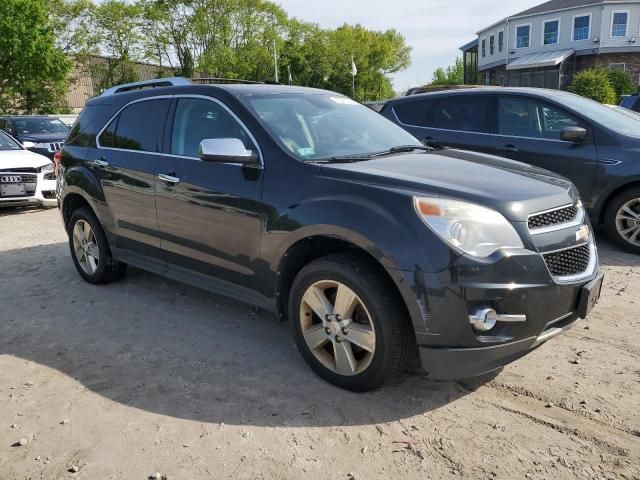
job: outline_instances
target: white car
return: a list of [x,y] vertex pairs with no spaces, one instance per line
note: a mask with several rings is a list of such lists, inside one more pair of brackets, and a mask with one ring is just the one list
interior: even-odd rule
[[26,206],[30,205],[51,206],[57,206],[56,193],[56,183],[53,163],[45,156],[27,150],[5,132],[0,131],[0,207],[7,206]]

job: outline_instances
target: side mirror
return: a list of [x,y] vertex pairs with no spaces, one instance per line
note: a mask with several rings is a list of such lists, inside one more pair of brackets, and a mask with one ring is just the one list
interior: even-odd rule
[[581,127],[565,127],[560,134],[560,139],[563,141],[575,143],[582,143],[585,139],[587,135],[587,130]]
[[247,164],[255,164],[259,161],[257,154],[251,150],[246,149],[243,142],[236,138],[217,138],[213,139],[204,139],[200,142],[199,151],[199,157],[204,161]]

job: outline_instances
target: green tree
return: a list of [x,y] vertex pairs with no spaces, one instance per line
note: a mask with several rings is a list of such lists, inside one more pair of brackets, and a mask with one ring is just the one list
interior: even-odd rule
[[106,65],[98,64],[92,66],[92,73],[97,77],[99,90],[118,84],[132,82],[138,80],[138,71],[135,64],[137,60],[144,58],[141,29],[141,23],[142,8],[136,4],[130,4],[123,0],[107,0],[92,9],[91,20],[100,50],[106,54],[107,60]]
[[588,69],[577,73],[574,77],[568,89],[571,92],[599,102],[609,104],[616,103],[616,93],[611,83],[608,70],[599,69]]
[[628,95],[634,92],[634,88],[633,81],[631,76],[628,72],[621,70],[608,70],[608,76],[610,81],[615,91],[618,100],[614,103],[619,103],[623,95]]
[[459,85],[463,83],[463,79],[464,67],[462,58],[457,57],[454,64],[445,69],[441,67],[438,68],[434,71],[433,78],[430,84],[433,85]]
[[52,24],[49,19],[46,0],[1,0],[0,5],[0,111],[7,112],[46,113],[64,107],[64,96],[70,64],[61,49],[55,45],[56,39]]

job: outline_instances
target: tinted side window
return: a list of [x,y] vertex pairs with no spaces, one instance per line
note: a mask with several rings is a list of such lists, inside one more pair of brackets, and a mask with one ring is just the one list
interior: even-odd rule
[[565,127],[580,126],[578,121],[572,116],[563,110],[539,101],[522,97],[500,97],[498,112],[498,133],[502,135],[527,137],[531,138],[560,139],[560,133]]
[[101,147],[113,147],[114,143],[115,133],[118,120],[118,117],[115,117],[103,131],[99,138],[99,142]]
[[[240,139],[248,150],[255,148],[246,132],[227,110],[215,102],[203,99],[190,98],[178,99],[172,131],[171,154],[193,157],[199,157],[199,146],[202,139],[225,138],[233,138]],[[118,124],[118,133],[121,128]]]
[[99,121],[102,114],[107,115],[106,109],[112,105],[98,104],[96,105],[89,105],[84,108],[74,124],[65,143],[70,146],[91,147],[95,147],[95,138],[97,134],[102,127],[105,120]]
[[393,108],[400,122],[407,125],[426,126],[429,112],[431,104],[431,100],[414,100],[416,101],[405,102],[397,104]]
[[170,102],[168,99],[157,99],[134,103],[123,109],[119,115],[113,145],[114,148],[118,148],[130,150],[153,152],[159,151],[159,142]]
[[442,98],[434,101],[431,111],[431,115],[428,123],[430,127],[442,129],[475,132],[488,132],[488,126],[485,118],[486,108],[486,99],[481,96],[476,96],[462,95]]

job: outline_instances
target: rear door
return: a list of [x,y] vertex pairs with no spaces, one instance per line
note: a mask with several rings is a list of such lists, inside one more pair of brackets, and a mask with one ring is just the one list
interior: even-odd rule
[[[589,199],[596,179],[598,158],[592,127],[575,115],[556,105],[534,97],[505,95],[494,98],[497,121],[495,132],[491,137],[491,144],[495,154],[540,167],[562,175],[572,181],[577,187],[583,199]],[[579,144],[560,140],[561,131],[566,127],[578,126],[587,129],[588,135],[584,142]]]
[[151,98],[131,103],[119,112],[98,136],[98,147],[87,160],[90,167],[96,172],[100,179],[109,211],[112,216],[110,230],[116,237],[116,247],[123,248],[146,255],[154,256],[158,253],[148,247],[160,247],[157,224],[155,200],[155,175],[160,152],[162,134],[171,101],[171,98]]
[[395,115],[400,125],[425,143],[445,147],[465,149],[482,152],[490,151],[490,126],[488,120],[487,101],[488,95],[477,95],[461,94],[459,95],[440,95],[399,103],[393,107]]

